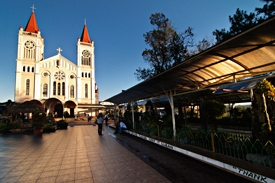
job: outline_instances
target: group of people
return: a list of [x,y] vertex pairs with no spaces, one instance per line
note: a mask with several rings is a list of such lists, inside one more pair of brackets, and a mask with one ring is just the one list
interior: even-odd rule
[[[108,126],[108,117],[106,114],[105,116],[101,113],[100,112],[97,118],[97,122],[96,120],[98,127],[98,134],[101,135],[102,135],[102,126],[104,122],[105,119],[106,123],[106,126]],[[122,134],[122,130],[124,129],[128,129],[127,128],[121,117],[119,120],[119,122],[116,127],[116,131],[113,133],[115,134],[117,133]]]

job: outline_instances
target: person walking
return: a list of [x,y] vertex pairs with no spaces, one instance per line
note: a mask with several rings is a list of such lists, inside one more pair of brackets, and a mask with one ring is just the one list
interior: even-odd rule
[[90,117],[88,113],[87,120],[89,124],[89,119]]
[[104,118],[106,123],[106,126],[108,126],[108,115],[106,114]]
[[104,121],[103,116],[102,112],[101,114],[100,112],[97,118],[98,130],[98,134],[101,135],[102,135],[102,125]]
[[91,118],[93,117],[89,116],[89,113],[87,119],[88,119],[88,123],[91,122]]

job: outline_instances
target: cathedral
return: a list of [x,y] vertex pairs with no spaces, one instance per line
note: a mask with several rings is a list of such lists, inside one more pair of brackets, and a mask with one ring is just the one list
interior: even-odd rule
[[34,12],[33,11],[25,28],[20,27],[18,35],[18,46],[16,64],[15,98],[14,101],[17,103],[22,103],[26,101],[31,101],[39,105],[44,108],[46,113],[51,113],[57,117],[62,117],[62,115],[66,110],[70,116],[81,115],[79,116],[86,115],[95,116],[97,112],[95,111],[102,106],[99,103],[98,91],[95,79],[94,42],[90,40],[87,28],[85,23],[82,33],[81,38],[78,37],[76,55],[77,53],[77,66],[72,62],[61,55],[61,49],[57,48],[57,55],[48,58],[44,58],[44,39],[41,32],[38,28]]

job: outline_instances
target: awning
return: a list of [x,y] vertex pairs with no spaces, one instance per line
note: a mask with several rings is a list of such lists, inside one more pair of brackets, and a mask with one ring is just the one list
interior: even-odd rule
[[106,107],[100,104],[78,104],[78,108],[95,108],[102,109]]
[[275,50],[274,46],[275,38],[275,19],[273,17],[238,35],[230,39],[212,47],[199,54],[194,56],[180,64],[152,78],[142,82],[106,100],[115,104],[128,103],[133,101],[137,101],[154,97],[164,96],[167,91],[173,92],[173,96],[208,88],[215,87],[229,83],[236,82],[242,79],[261,75],[275,71]]
[[[256,86],[258,82],[262,81],[262,79],[260,80],[250,81],[243,83],[232,85],[221,87],[217,88],[221,90],[217,90],[213,93],[217,94],[231,92],[237,91],[235,92],[242,91],[246,91],[252,89],[254,89]],[[233,91],[230,91],[231,90]]]

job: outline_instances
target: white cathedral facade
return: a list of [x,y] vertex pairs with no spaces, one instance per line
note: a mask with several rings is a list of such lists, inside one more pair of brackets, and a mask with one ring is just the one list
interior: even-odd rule
[[31,101],[43,107],[48,114],[50,112],[56,116],[62,117],[63,112],[67,111],[71,116],[78,115],[88,114],[92,116],[96,116],[96,108],[100,107],[99,102],[98,91],[95,79],[94,42],[90,40],[86,24],[84,26],[81,38],[78,37],[77,48],[76,52],[77,56],[77,65],[67,59],[61,55],[60,51],[63,51],[59,48],[57,49],[58,54],[49,58],[44,58],[44,39],[41,34],[41,32],[38,28],[34,13],[33,11],[24,30],[21,25],[18,35],[18,46],[16,64],[15,98],[15,103],[22,103],[26,101]]

